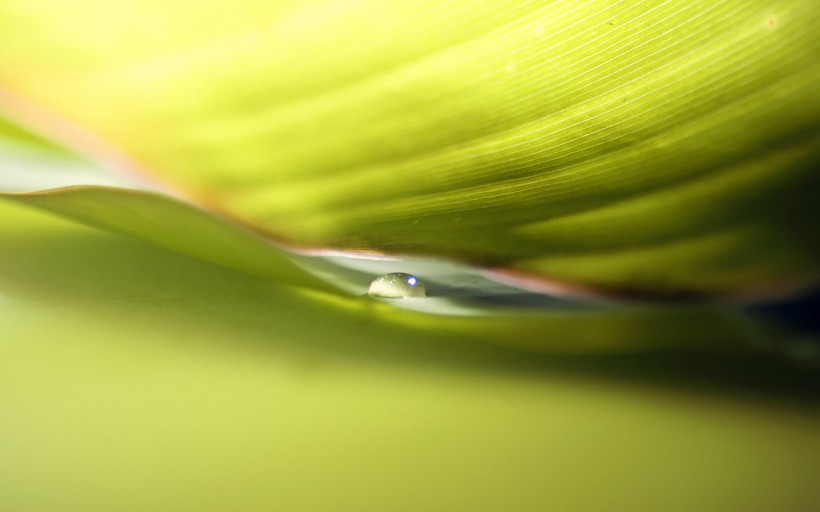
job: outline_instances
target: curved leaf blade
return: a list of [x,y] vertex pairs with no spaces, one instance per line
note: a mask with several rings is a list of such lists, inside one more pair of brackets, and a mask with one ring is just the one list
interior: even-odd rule
[[[86,30],[102,8],[95,2],[76,2],[68,13],[12,2],[0,11],[5,37],[0,84],[95,131],[204,205],[264,230],[271,236],[296,245],[449,257],[542,279],[574,282],[590,288],[656,296],[773,295],[819,281],[820,255],[816,225],[820,217],[816,168],[820,159],[820,59],[819,23],[813,3],[804,0],[703,2],[464,2],[416,2],[242,4],[227,17],[215,6],[193,15],[190,30],[178,31],[176,19],[190,16],[184,4],[125,2],[104,32]],[[59,76],[59,89],[43,79]]]
[[[815,476],[820,470],[815,448],[820,444],[816,372],[709,356],[540,357],[481,346],[481,336],[417,331],[411,324],[395,325],[315,301],[296,288],[282,287],[161,250],[149,244],[92,230],[4,200],[0,202],[0,409],[4,418],[0,423],[0,509],[9,511],[80,510],[87,512],[166,510],[362,510],[409,512],[528,510],[613,510],[623,501],[629,510],[704,511],[810,510],[820,497]],[[545,337],[568,337],[573,331],[561,329],[542,329]],[[626,489],[642,489],[638,508]],[[669,496],[684,481],[687,492]],[[692,317],[688,328],[706,327]],[[643,330],[633,323],[628,329],[639,335]]]
[[70,218],[91,226],[141,239],[181,253],[247,273],[284,283],[332,293],[342,293],[339,289],[311,274],[294,263],[278,248],[244,228],[214,216],[191,205],[167,196],[144,191],[95,186],[91,187],[71,187],[32,193],[0,194],[1,198],[41,209]]
[[[273,293],[301,305],[300,321],[289,321],[289,331],[309,328],[304,324],[331,322],[354,323],[363,340],[397,337],[428,343],[478,342],[530,352],[575,355],[632,353],[659,353],[670,351],[748,353],[751,346],[745,331],[739,328],[734,318],[717,309],[705,306],[649,307],[643,306],[527,311],[487,308],[482,315],[439,315],[394,307],[392,303],[347,295],[297,267],[274,247],[233,225],[226,224],[183,203],[145,192],[89,187],[34,194],[0,195],[0,214],[4,218],[1,263],[7,268],[16,268],[21,276],[9,272],[4,278],[4,290],[22,292],[32,287],[78,290],[102,286],[102,296],[111,291],[95,272],[118,275],[117,280],[139,284],[142,273],[151,274],[151,260],[163,260],[162,256],[152,256],[147,244],[125,239],[119,243],[102,234],[88,233],[111,244],[112,256],[82,242],[86,227],[69,225],[59,218],[38,216],[30,207],[73,218],[91,226],[126,235],[255,276],[274,279],[250,281],[261,290],[273,287],[272,292],[262,292],[259,304],[248,313],[257,314],[256,308],[278,308],[283,298],[268,305],[263,296]],[[108,263],[100,269],[83,261],[114,261],[130,246],[136,253],[121,264]],[[231,301],[230,295],[217,299],[219,291],[211,291],[206,297],[218,304]],[[29,267],[37,268],[41,261],[52,261],[49,272],[24,270]],[[66,256],[65,263],[54,263],[52,253]],[[200,263],[190,260],[196,273],[204,273]],[[292,290],[280,290],[276,283],[295,285]],[[169,255],[165,259],[178,266],[183,264]],[[140,294],[148,294],[147,284],[140,287]],[[66,232],[69,242],[54,233]],[[139,264],[146,265],[138,272],[131,272]],[[25,254],[39,246],[35,256]]]

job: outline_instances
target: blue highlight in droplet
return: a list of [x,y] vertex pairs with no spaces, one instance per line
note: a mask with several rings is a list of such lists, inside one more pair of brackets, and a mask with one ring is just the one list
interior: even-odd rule
[[424,284],[415,276],[404,273],[388,273],[380,276],[373,280],[368,290],[368,294],[375,297],[388,298],[415,298],[426,297],[426,290]]

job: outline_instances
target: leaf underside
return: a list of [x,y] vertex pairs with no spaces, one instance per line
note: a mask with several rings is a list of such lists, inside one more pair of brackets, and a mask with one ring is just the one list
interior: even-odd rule
[[[820,280],[820,175],[816,172],[820,158],[820,23],[812,1],[579,2],[413,1],[215,3],[191,11],[181,3],[133,1],[106,7],[90,1],[73,2],[70,8],[45,8],[36,1],[5,2],[0,9],[0,84],[5,91],[1,105],[13,116],[35,103],[92,133],[198,203],[293,245],[446,257],[547,281],[569,282],[596,289],[657,296],[770,295]],[[47,116],[27,116],[30,123],[49,124]]]

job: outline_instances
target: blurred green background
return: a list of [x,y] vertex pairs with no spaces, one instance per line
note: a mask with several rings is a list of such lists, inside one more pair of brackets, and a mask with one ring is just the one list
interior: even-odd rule
[[437,335],[355,314],[299,292],[125,238],[84,228],[17,205],[0,202],[0,459],[0,511],[223,510],[353,511],[358,510],[603,510],[728,511],[813,510],[820,496],[815,477],[820,469],[820,419],[810,385],[817,380],[797,367],[773,373],[703,355],[693,358],[560,359],[527,355],[488,346],[469,336]]

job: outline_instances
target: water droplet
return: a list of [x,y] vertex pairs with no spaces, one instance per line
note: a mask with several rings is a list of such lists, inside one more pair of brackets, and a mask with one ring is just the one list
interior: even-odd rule
[[404,273],[389,273],[377,277],[371,284],[368,291],[368,294],[375,297],[392,298],[417,298],[426,296],[426,290],[424,284],[416,277],[412,275]]

